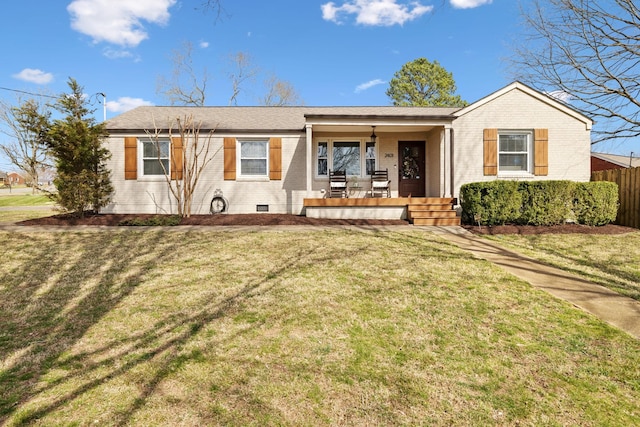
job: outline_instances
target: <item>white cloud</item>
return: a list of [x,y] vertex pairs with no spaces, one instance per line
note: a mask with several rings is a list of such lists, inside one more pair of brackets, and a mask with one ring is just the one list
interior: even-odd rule
[[51,73],[47,73],[41,70],[37,69],[26,68],[18,73],[13,75],[14,78],[28,82],[32,83],[41,84],[45,84],[49,83],[53,80],[53,76]]
[[205,49],[209,47],[210,43],[205,41],[201,41],[199,44],[199,46],[200,48]]
[[103,55],[108,58],[111,59],[116,59],[129,58],[133,57],[133,55],[130,51],[126,50],[107,48],[106,47],[103,51]]
[[154,24],[165,25],[170,17],[168,9],[175,4],[176,0],[74,0],[68,5],[67,10],[71,16],[71,26],[74,30],[91,37],[95,43],[103,41],[122,46],[134,47],[149,37],[142,23],[144,21]]
[[106,105],[108,111],[118,113],[122,113],[133,109],[140,106],[151,106],[154,104],[149,101],[146,101],[140,98],[121,97],[114,101],[107,101]]
[[332,2],[321,5],[323,19],[337,23],[342,23],[342,17],[345,15],[356,15],[356,23],[364,25],[377,26],[384,26],[403,25],[405,22],[413,20],[433,10],[433,6],[425,6],[416,1],[412,1],[408,4],[398,4],[398,0],[350,0],[339,6]]
[[357,86],[354,92],[357,93],[364,91],[378,85],[385,84],[386,82],[380,79],[375,79],[361,84]]
[[451,5],[455,8],[462,9],[466,9],[473,8],[488,4],[491,4],[493,0],[450,0]]

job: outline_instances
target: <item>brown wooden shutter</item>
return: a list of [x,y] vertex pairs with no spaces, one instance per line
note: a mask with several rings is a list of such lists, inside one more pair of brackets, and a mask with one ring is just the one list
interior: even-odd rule
[[281,138],[270,138],[269,143],[269,148],[270,152],[269,154],[270,166],[269,164],[270,170],[269,175],[271,180],[282,180],[282,143]]
[[124,144],[124,157],[125,161],[124,170],[124,175],[125,180],[137,180],[137,149],[138,141],[136,137],[125,137]]
[[484,176],[497,175],[498,169],[498,129],[484,129]]
[[534,175],[541,176],[548,176],[548,129],[535,129],[534,134]]
[[183,179],[184,163],[183,142],[181,137],[171,137],[171,180],[179,180]]
[[225,137],[224,140],[224,180],[236,180],[236,138]]

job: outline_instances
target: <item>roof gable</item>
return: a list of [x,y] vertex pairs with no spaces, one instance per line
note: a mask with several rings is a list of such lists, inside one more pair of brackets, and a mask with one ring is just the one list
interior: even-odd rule
[[593,121],[576,110],[558,101],[553,98],[534,89],[520,82],[516,81],[493,93],[461,109],[454,113],[455,117],[460,117],[491,102],[496,99],[512,91],[517,90],[522,92],[574,118],[579,121],[583,122],[588,130],[592,128]]

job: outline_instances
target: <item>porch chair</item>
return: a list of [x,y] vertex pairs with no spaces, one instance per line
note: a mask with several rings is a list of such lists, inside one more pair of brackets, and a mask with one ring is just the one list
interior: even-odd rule
[[391,197],[390,188],[390,181],[388,177],[388,169],[383,170],[376,170],[372,172],[371,177],[371,197],[383,197],[386,192],[386,197]]
[[344,197],[348,197],[347,186],[346,171],[333,171],[329,170],[329,178],[330,186],[329,197],[333,198],[335,197],[340,198]]

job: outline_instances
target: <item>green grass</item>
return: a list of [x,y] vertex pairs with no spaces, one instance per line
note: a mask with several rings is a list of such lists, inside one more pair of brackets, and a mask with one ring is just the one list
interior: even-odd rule
[[56,213],[49,210],[11,210],[9,211],[0,211],[0,224],[11,224],[29,219],[41,218],[53,215]]
[[511,276],[492,264],[473,258],[448,242],[421,230],[381,233],[348,231],[287,232],[141,231],[121,228],[102,232],[0,233],[3,250],[0,291],[0,424],[13,425],[417,425],[633,425],[640,415],[640,344],[629,336]]
[[0,196],[0,207],[6,207],[29,206],[53,205],[53,202],[45,195],[39,194],[35,195],[29,194],[25,194],[21,195],[6,195]]
[[489,238],[525,254],[609,288],[617,292],[640,301],[640,231],[619,235],[557,234],[535,235],[501,235]]

